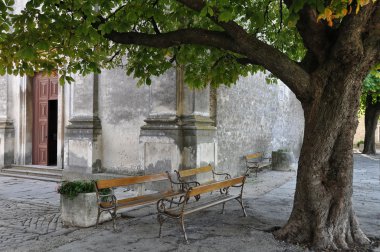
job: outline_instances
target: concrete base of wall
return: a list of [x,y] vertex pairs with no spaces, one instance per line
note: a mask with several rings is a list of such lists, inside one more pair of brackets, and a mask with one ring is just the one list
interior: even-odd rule
[[12,121],[6,120],[1,120],[0,118],[0,169],[8,167],[13,164],[14,164],[14,144],[15,138],[14,133],[14,126]]

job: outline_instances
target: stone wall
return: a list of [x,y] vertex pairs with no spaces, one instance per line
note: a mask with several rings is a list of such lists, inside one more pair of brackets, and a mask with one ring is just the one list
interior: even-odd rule
[[132,77],[126,76],[125,71],[121,69],[104,70],[99,77],[99,116],[102,124],[103,148],[102,163],[104,171],[119,173],[119,172],[128,173],[134,173],[142,169],[139,158],[139,142],[140,128],[144,125],[144,121],[148,116],[150,107],[149,100],[150,90],[148,86],[136,87],[136,81]]
[[[365,128],[364,115],[360,115],[359,118],[359,122],[353,142],[354,146],[354,148],[357,148],[357,143],[360,141],[364,141],[365,135]],[[378,125],[375,134],[375,143],[378,145],[380,145],[380,122],[379,120]]]
[[244,155],[256,152],[264,152],[266,156],[270,156],[272,150],[283,149],[292,150],[297,158],[299,155],[303,137],[303,130],[304,126],[303,111],[300,102],[296,99],[294,94],[282,83],[271,85],[266,84],[264,74],[261,73],[254,76],[243,78],[234,86],[230,88],[222,87],[217,90],[216,115],[217,136],[218,144],[218,170],[228,171],[233,174],[241,173],[245,169]]

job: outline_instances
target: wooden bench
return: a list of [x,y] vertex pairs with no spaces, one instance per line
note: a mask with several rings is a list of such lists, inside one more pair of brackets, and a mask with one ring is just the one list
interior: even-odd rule
[[[116,230],[115,220],[117,211],[122,208],[128,208],[156,203],[160,199],[170,197],[168,198],[183,194],[183,188],[187,188],[182,184],[171,181],[169,173],[165,172],[166,173],[152,174],[153,175],[136,176],[95,181],[95,188],[97,197],[98,211],[96,226],[98,226],[99,219],[102,212],[107,212],[112,216],[114,230]],[[151,182],[164,182],[162,186],[164,190],[148,194],[137,196],[121,198],[117,198],[114,192],[114,188],[119,187],[127,187],[139,184],[149,183]],[[175,189],[172,185],[178,184],[179,189]],[[109,193],[104,194],[105,189],[109,189]]]
[[262,152],[259,152],[255,153],[244,156],[246,163],[247,175],[251,170],[255,170],[257,176],[258,171],[259,171],[265,168],[270,168],[271,164],[271,158],[268,158],[264,157],[264,153]]
[[[162,199],[157,202],[157,206],[158,214],[157,218],[160,225],[159,233],[159,237],[161,237],[161,230],[166,217],[180,220],[180,223],[186,243],[188,243],[188,241],[184,223],[184,217],[189,214],[220,204],[222,204],[222,214],[224,211],[224,206],[227,201],[234,200],[238,201],[243,211],[245,217],[247,216],[242,199],[243,190],[246,176],[242,176],[240,177],[234,178],[195,187],[191,187],[186,190],[184,197],[180,197],[178,201],[168,198]],[[229,192],[230,187],[236,187],[240,188],[240,193],[232,195]],[[217,190],[221,191],[220,194],[216,193],[209,195],[209,193]],[[198,196],[198,200],[190,200],[194,196]],[[175,203],[176,207],[170,207]]]
[[174,172],[177,174],[178,181],[182,183],[186,183],[186,185],[195,186],[196,186],[213,183],[218,181],[215,176],[224,176],[224,179],[230,179],[231,175],[227,173],[219,173],[215,172],[213,167],[209,164],[209,165],[201,167],[188,169],[177,171]]

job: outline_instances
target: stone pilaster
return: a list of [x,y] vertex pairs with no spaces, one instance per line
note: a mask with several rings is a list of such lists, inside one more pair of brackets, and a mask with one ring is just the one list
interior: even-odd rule
[[0,76],[0,169],[9,166],[14,163],[14,153],[15,133],[13,121],[11,118],[12,96],[11,90],[9,86],[8,76],[6,75],[4,76]]
[[142,158],[142,165],[146,173],[155,173],[165,171],[172,171],[185,168],[205,165],[209,163],[216,164],[216,130],[210,117],[209,110],[210,103],[209,98],[209,89],[199,90],[193,90],[188,88],[183,81],[183,70],[179,68],[175,70],[168,71],[165,76],[158,78],[152,83],[150,101],[151,111],[149,117],[145,120],[146,124],[141,129],[140,138]]
[[90,75],[85,77],[77,76],[75,81],[71,96],[72,102],[72,112],[70,117],[69,124],[66,128],[64,151],[65,160],[64,163],[64,178],[69,178],[78,174],[82,174],[83,175],[97,173],[102,171],[102,133],[101,122],[98,116],[98,75]]

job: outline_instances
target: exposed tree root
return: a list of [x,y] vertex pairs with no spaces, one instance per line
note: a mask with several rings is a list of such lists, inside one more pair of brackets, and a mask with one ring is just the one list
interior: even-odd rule
[[310,227],[309,223],[303,223],[299,221],[292,221],[292,219],[282,228],[274,232],[275,238],[281,240],[295,244],[306,244],[312,249],[318,251],[327,251],[331,250],[336,251],[340,250],[361,251],[369,249],[371,242],[360,228],[355,215],[350,215],[349,219],[338,221],[340,222],[330,225],[326,225],[321,229],[319,230],[315,227]]

